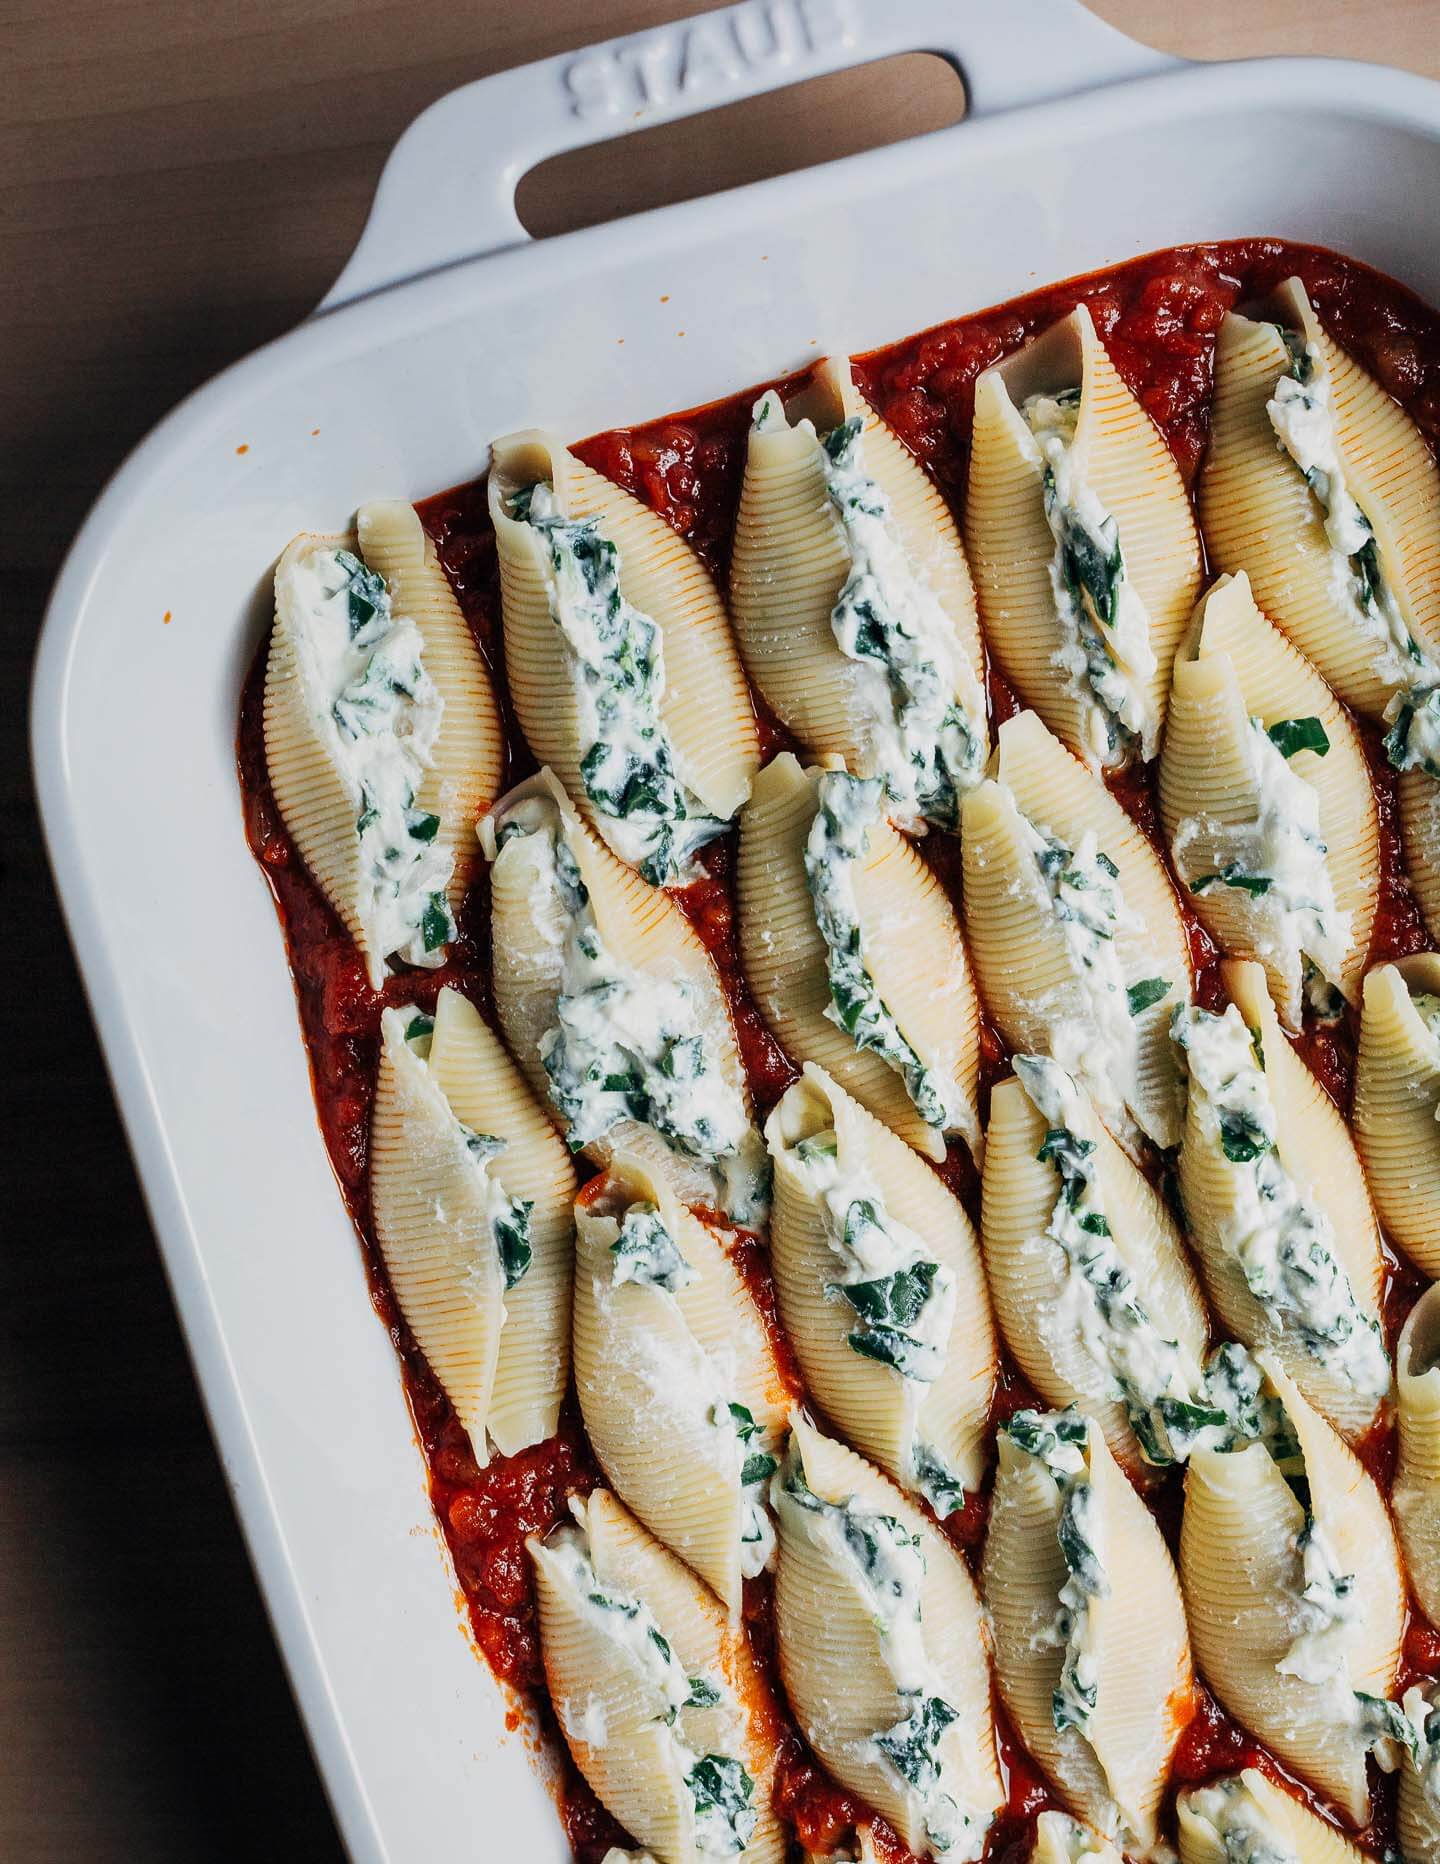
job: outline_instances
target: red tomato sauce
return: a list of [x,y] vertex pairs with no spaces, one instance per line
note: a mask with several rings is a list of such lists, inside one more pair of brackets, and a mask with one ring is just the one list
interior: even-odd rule
[[[368,1132],[381,1011],[388,1000],[429,1003],[450,983],[489,1012],[488,881],[481,870],[460,913],[460,934],[442,970],[404,974],[376,993],[350,940],[304,869],[278,813],[265,770],[261,717],[264,649],[245,684],[237,748],[247,836],[276,902],[295,985],[322,1135],[361,1243],[374,1306],[396,1345],[438,1523],[449,1547],[475,1641],[498,1678],[516,1691],[563,1754],[544,1689],[525,1539],[546,1533],[600,1478],[571,1393],[555,1439],[479,1469],[467,1439],[398,1312],[374,1238],[368,1190]],[[960,511],[977,375],[1083,300],[1121,373],[1166,438],[1189,484],[1206,446],[1215,334],[1225,313],[1298,272],[1329,329],[1403,406],[1433,446],[1440,442],[1440,316],[1399,285],[1338,255],[1269,239],[1166,250],[940,326],[855,360],[856,381]],[[578,455],[641,499],[688,539],[724,586],[754,388],[712,406],[585,440]],[[536,766],[514,723],[504,677],[495,546],[483,478],[431,498],[419,508],[493,677],[507,726],[506,788]],[[762,1119],[799,1070],[767,1030],[746,988],[737,950],[733,834],[706,852],[704,877],[677,895],[716,963],[729,995],[758,1114]],[[761,1666],[773,1685],[780,1751],[774,1800],[802,1843],[831,1849],[867,1810],[830,1778],[783,1712],[768,1578],[748,1585],[746,1615]],[[1394,781],[1373,728],[1362,723],[1381,822],[1381,897],[1370,953],[1372,963],[1425,948],[1427,939],[1400,866]],[[1172,1764],[1175,1789],[1252,1763],[1312,1800],[1199,1686]],[[1028,1858],[1036,1815],[1055,1800],[1001,1714],[998,1728],[1008,1799],[991,1835],[986,1858],[1009,1864]],[[558,1792],[566,1832],[581,1864],[594,1864],[624,1835],[566,1759]],[[1353,1080],[1355,1016],[1307,1028],[1298,1046],[1319,1080],[1347,1114]],[[740,1234],[728,1244],[777,1344],[783,1378],[799,1392],[798,1368],[779,1328],[764,1245]],[[1182,894],[1198,1002],[1213,1008],[1223,996],[1216,951]],[[1121,774],[1111,786],[1128,813],[1158,842],[1154,771]],[[1386,1287],[1386,1329],[1392,1341],[1425,1281],[1392,1253]],[[1411,1614],[1402,1681],[1440,1674],[1440,1633]],[[954,1545],[977,1558],[988,1514],[988,1485],[944,1525]],[[959,895],[958,844],[934,833],[918,845],[954,901]],[[978,1179],[967,1151],[955,1143],[939,1172],[978,1216]],[[994,1398],[994,1424],[1039,1398],[1006,1360]],[[982,1102],[1007,1065],[1003,1044],[988,1021],[982,1025]],[[1172,1545],[1179,1523],[1180,1479],[1172,1473],[1150,1497]],[[1393,1428],[1382,1424],[1360,1452],[1381,1481],[1393,1468]],[[1393,1841],[1394,1789],[1380,1783],[1376,1824],[1360,1838],[1374,1849]],[[794,743],[756,695],[762,751],[766,759]],[[993,665],[988,680],[993,728],[1020,708]],[[888,1864],[905,1864],[910,1855],[882,1820],[876,1847]]]

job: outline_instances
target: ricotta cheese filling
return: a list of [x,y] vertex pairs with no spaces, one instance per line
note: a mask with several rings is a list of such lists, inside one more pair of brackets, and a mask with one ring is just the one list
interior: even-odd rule
[[[888,496],[865,469],[862,416],[847,419],[820,440],[826,492],[849,555],[849,571],[832,611],[831,626],[838,648],[855,669],[854,693],[862,714],[864,773],[882,777],[898,818],[912,829],[926,819],[948,828],[958,827],[960,799],[982,779],[984,759],[984,702],[957,640],[954,623],[898,533]],[[755,405],[753,417],[758,432],[785,423],[783,407],[772,390]]]
[[838,1263],[836,1279],[825,1284],[825,1296],[846,1309],[848,1347],[861,1357],[892,1368],[903,1384],[911,1480],[943,1519],[965,1502],[963,1484],[919,1435],[926,1395],[944,1368],[956,1303],[956,1279],[952,1270],[931,1258],[922,1239],[887,1211],[881,1190],[869,1172],[841,1162],[837,1134],[828,1129],[799,1142],[790,1155],[820,1209],[824,1233]]
[[1088,1421],[1074,1410],[1045,1413],[1025,1410],[1017,1413],[1003,1428],[1011,1443],[1041,1464],[1053,1479],[1061,1502],[1056,1534],[1068,1575],[1058,1594],[1056,1615],[1052,1625],[1039,1633],[1036,1643],[1064,1651],[1061,1672],[1052,1696],[1052,1720],[1057,1733],[1072,1727],[1084,1736],[1098,1703],[1099,1672],[1090,1611],[1091,1600],[1110,1596],[1110,1583],[1105,1570],[1102,1525],[1092,1489],[1088,1457]]
[[540,1059],[549,1078],[551,1099],[566,1125],[568,1143],[575,1152],[604,1137],[625,1120],[649,1126],[675,1153],[713,1168],[718,1202],[735,1221],[753,1226],[764,1218],[768,1170],[764,1142],[748,1120],[740,1085],[727,1079],[700,1035],[701,1009],[688,979],[642,972],[618,959],[605,945],[581,873],[551,806],[521,806],[500,826],[500,844],[517,834],[538,833],[549,858],[544,879],[546,900],[537,902],[537,923],[544,923],[549,898],[558,901],[563,916],[561,984],[554,1025],[539,1042]]
[[[594,1571],[587,1534],[580,1525],[559,1528],[546,1543],[546,1550],[600,1634],[625,1651],[660,1703],[653,1725],[661,1732],[692,1801],[696,1852],[705,1860],[735,1857],[745,1850],[758,1824],[752,1776],[737,1757],[722,1753],[697,1753],[685,1738],[684,1711],[718,1707],[725,1695],[710,1677],[687,1677],[668,1639],[663,1634],[649,1608],[638,1595],[602,1585]],[[557,1707],[564,1724],[578,1728],[600,1705],[587,1704],[578,1711],[569,1703]]]
[[[1222,825],[1206,815],[1181,818],[1172,844],[1177,870],[1192,894],[1201,895],[1223,888],[1238,893],[1248,904],[1256,954],[1298,981],[1309,975],[1323,985],[1338,985],[1352,941],[1351,915],[1338,910],[1320,825],[1318,792],[1287,761],[1295,748],[1329,752],[1328,738],[1318,719],[1284,720],[1268,731],[1260,719],[1251,718],[1245,741],[1259,808],[1252,822]],[[1202,867],[1191,857],[1196,841],[1203,843]]]
[[349,550],[323,547],[303,555],[288,571],[288,604],[302,687],[317,731],[355,807],[359,857],[358,916],[365,935],[372,987],[378,988],[392,956],[420,967],[438,967],[456,930],[447,897],[455,856],[437,843],[440,816],[414,807],[416,795],[433,760],[444,708],[441,696],[423,663],[423,638],[414,620],[394,613],[386,582]]
[[874,1619],[883,1660],[907,1713],[892,1726],[875,1732],[863,1746],[862,1761],[887,1766],[912,1801],[933,1850],[961,1864],[971,1864],[982,1856],[988,1824],[967,1814],[943,1788],[939,1743],[960,1712],[945,1700],[926,1651],[922,1617],[922,1591],[926,1565],[919,1538],[892,1517],[863,1509],[852,1499],[836,1504],[813,1493],[805,1480],[798,1451],[793,1445],[772,1484],[772,1502],[778,1513],[807,1517],[808,1532],[847,1566]]
[[1195,1007],[1176,1010],[1171,1031],[1186,1055],[1192,1104],[1203,1139],[1238,1169],[1231,1175],[1233,1206],[1220,1228],[1221,1245],[1240,1267],[1250,1291],[1277,1337],[1296,1342],[1312,1360],[1362,1394],[1378,1401],[1390,1387],[1390,1369],[1381,1330],[1361,1306],[1337,1253],[1333,1228],[1326,1211],[1303,1196],[1280,1159],[1276,1115],[1256,1040],[1234,1003],[1218,1016]]
[[381,1018],[386,1037],[399,1036],[417,1071],[416,1083],[431,1100],[437,1116],[457,1135],[482,1190],[487,1219],[507,1290],[517,1285],[532,1265],[531,1218],[534,1200],[513,1198],[490,1172],[489,1162],[507,1150],[507,1140],[475,1131],[458,1119],[428,1065],[434,1025],[433,1018],[423,1012],[386,1009]]
[[842,771],[827,771],[820,776],[818,809],[807,838],[803,861],[817,927],[825,944],[830,1001],[824,1014],[851,1038],[859,1049],[873,1051],[900,1076],[920,1118],[943,1134],[958,1132],[973,1124],[957,1083],[923,1061],[882,999],[866,963],[854,876],[855,865],[868,851],[868,831],[880,818],[883,784],[879,778],[859,778]]
[[696,878],[695,851],[723,831],[728,824],[708,812],[677,774],[674,749],[660,713],[666,684],[661,631],[655,622],[629,602],[620,590],[620,554],[592,519],[572,520],[563,515],[551,484],[542,481],[518,491],[510,500],[512,517],[532,527],[545,545],[545,584],[550,615],[561,638],[575,695],[582,752],[579,772],[588,798],[605,821],[606,839],[653,884],[664,885]]
[[1268,1815],[1240,1777],[1231,1777],[1188,1791],[1185,1803],[1190,1811],[1206,1821],[1223,1850],[1225,1864],[1302,1864],[1299,1855],[1284,1835],[1276,1830]]
[[1279,378],[1265,408],[1279,445],[1304,476],[1324,515],[1334,591],[1357,629],[1373,641],[1375,674],[1396,688],[1384,714],[1391,727],[1384,742],[1389,762],[1400,771],[1419,769],[1440,777],[1440,666],[1416,641],[1385,575],[1373,526],[1348,484],[1340,445],[1333,387],[1321,347],[1277,325],[1289,357],[1288,371]]
[[1156,1325],[1141,1297],[1136,1280],[1117,1248],[1098,1182],[1095,1143],[1076,1132],[1085,1119],[1084,1105],[1071,1077],[1049,1058],[1016,1055],[1015,1076],[1048,1127],[1037,1158],[1054,1166],[1062,1186],[1044,1234],[1062,1250],[1068,1269],[1062,1288],[1059,1321],[1067,1336],[1074,1335],[1107,1378],[1110,1397],[1123,1404],[1145,1460],[1158,1467],[1185,1461],[1200,1433],[1221,1420],[1204,1399],[1202,1368]]
[[1091,756],[1106,768],[1120,767],[1137,753],[1147,760],[1157,747],[1158,715],[1148,688],[1157,668],[1146,607],[1127,574],[1118,524],[1088,481],[1074,443],[1082,402],[1078,387],[1055,396],[1029,396],[1020,408],[1032,457],[1043,466],[1044,511],[1055,544],[1049,572],[1061,642],[1051,662],[1064,675],[1082,708],[1084,741]]

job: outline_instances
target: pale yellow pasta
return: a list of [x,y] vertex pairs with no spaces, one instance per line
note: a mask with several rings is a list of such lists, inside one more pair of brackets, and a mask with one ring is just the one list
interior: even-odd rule
[[[805,1736],[840,1783],[872,1805],[919,1855],[977,1860],[993,1816],[1003,1802],[992,1723],[987,1636],[977,1595],[964,1562],[915,1506],[879,1472],[842,1445],[824,1437],[797,1412],[792,1417],[792,1449],[773,1485],[779,1534],[775,1602],[780,1668],[790,1705]],[[911,1713],[935,1700],[953,1714],[923,1743],[932,1763],[929,1790],[909,1782],[891,1756]],[[870,1584],[860,1554],[875,1574],[884,1561],[883,1576]]]
[[1373,531],[1380,567],[1409,634],[1431,654],[1440,646],[1440,477],[1424,441],[1406,414],[1323,329],[1298,278],[1290,278],[1269,301],[1246,315],[1229,313],[1218,332],[1210,445],[1199,481],[1199,509],[1209,557],[1217,570],[1248,573],[1259,607],[1316,666],[1344,701],[1372,719],[1381,716],[1398,682],[1394,671],[1383,669],[1384,645],[1358,612],[1340,559],[1326,536],[1325,509],[1297,465],[1280,447],[1266,407],[1292,363],[1281,329],[1309,349],[1309,368],[1333,398],[1335,436],[1346,482]]
[[1412,1310],[1398,1341],[1396,1358],[1399,1453],[1391,1503],[1413,1592],[1427,1619],[1440,1626],[1440,1285],[1433,1285]]
[[[1172,1445],[1160,1415],[1164,1401],[1198,1402],[1208,1331],[1206,1310],[1174,1222],[1161,1199],[1104,1128],[1087,1098],[1076,1092],[1066,1120],[1057,1123],[1012,1075],[993,1088],[982,1184],[981,1236],[987,1273],[1002,1334],[1026,1378],[1052,1406],[1077,1405],[1098,1423],[1114,1456],[1137,1478],[1146,1464],[1183,1460],[1183,1445]],[[1067,1130],[1092,1153],[1093,1189],[1086,1201],[1108,1226],[1108,1239],[1071,1230],[1076,1185],[1044,1151],[1048,1131]],[[1131,1295],[1143,1312],[1145,1326],[1113,1328],[1104,1317],[1122,1275],[1128,1276]],[[1137,1419],[1145,1430],[1145,1443],[1136,1438]]]
[[583,815],[621,857],[637,860],[637,824],[592,798],[581,766],[593,744],[617,730],[595,716],[594,677],[587,681],[585,665],[600,646],[578,632],[578,658],[555,607],[549,540],[540,529],[513,516],[513,498],[538,484],[551,487],[558,519],[595,525],[600,537],[616,549],[619,595],[659,630],[662,674],[657,715],[673,755],[674,772],[699,807],[690,811],[728,822],[744,800],[759,760],[756,722],[720,595],[698,555],[660,516],[577,458],[552,435],[532,430],[495,441],[487,492],[499,560],[507,674],[521,728],[539,761],[553,769]]
[[1030,1864],[1121,1864],[1120,1854],[1111,1843],[1065,1813],[1050,1810],[1041,1813],[1036,1822],[1035,1840],[1030,1855]]
[[[964,530],[987,644],[1022,699],[1072,750],[1098,768],[1153,755],[1164,720],[1172,659],[1198,594],[1201,574],[1199,542],[1183,481],[1163,437],[1123,382],[1084,305],[978,379]],[[1040,448],[1024,409],[1031,397],[1061,397],[1078,391],[1080,401],[1064,470],[1075,476],[1077,500],[1097,499],[1099,514],[1115,520],[1123,577],[1139,604],[1134,619],[1137,649],[1118,676],[1134,704],[1128,742],[1110,727],[1118,712],[1102,705],[1084,667],[1086,655],[1061,617],[1066,581],[1056,565],[1057,541],[1047,517],[1047,495],[1065,505],[1059,479]],[[1113,620],[1088,620],[1108,659],[1120,657]]]
[[[392,772],[395,818],[402,838],[410,819],[438,818],[407,852],[433,879],[453,919],[474,868],[474,821],[495,795],[504,758],[500,721],[488,673],[429,539],[411,505],[386,501],[360,508],[356,535],[301,534],[285,550],[275,572],[275,619],[266,667],[263,722],[267,768],[278,806],[304,864],[362,952],[373,987],[381,986],[389,960],[417,926],[397,930],[383,905],[400,891],[378,866],[383,849],[365,836],[368,822],[384,823],[353,753],[357,733],[341,723],[338,702],[352,692],[363,709],[374,685],[385,686],[383,643],[367,669],[367,647],[342,648],[320,628],[324,607],[348,601],[342,555],[383,579],[390,607],[378,617],[402,636],[413,623],[415,649],[430,686],[424,705],[425,732],[389,738],[401,768]],[[337,626],[357,639],[355,612],[377,612],[361,591],[348,619],[337,607]],[[439,963],[439,930],[411,962]]]
[[[1380,1327],[1384,1271],[1380,1237],[1354,1143],[1335,1105],[1281,1031],[1260,965],[1230,960],[1220,970],[1232,1007],[1220,1023],[1198,1011],[1185,1040],[1192,1078],[1178,1175],[1187,1224],[1209,1298],[1226,1332],[1250,1346],[1268,1346],[1308,1400],[1352,1441],[1369,1429],[1391,1382]],[[1319,1247],[1338,1272],[1324,1284],[1314,1253]],[[1233,1122],[1240,1133],[1239,1157],[1227,1152],[1226,1132]],[[1224,1047],[1197,1048],[1202,1035]]]
[[[685,1566],[649,1535],[609,1492],[599,1488],[585,1501],[571,1500],[576,1522],[528,1544],[535,1571],[542,1655],[560,1726],[576,1763],[604,1805],[661,1864],[700,1864],[717,1855],[715,1826],[706,1827],[704,1779],[696,1780],[697,1762],[745,1770],[749,1836],[740,1853],[748,1864],[783,1864],[786,1838],[770,1806],[775,1757],[767,1693],[743,1633],[729,1627],[723,1608]],[[707,1685],[704,1703],[691,1705],[697,1680]],[[737,1854],[733,1841],[718,1855]]]
[[[1195,625],[1175,661],[1167,730],[1159,767],[1159,795],[1165,835],[1181,882],[1190,890],[1196,913],[1222,951],[1262,962],[1280,1015],[1289,1029],[1300,1028],[1309,963],[1349,1000],[1357,998],[1374,922],[1379,880],[1378,818],[1364,750],[1352,723],[1313,668],[1260,613],[1243,572],[1212,584],[1196,611]],[[1285,752],[1266,734],[1291,722],[1317,720],[1327,749]],[[1324,847],[1317,856],[1308,837],[1317,833]],[[1262,892],[1239,882],[1267,881]]]
[[1294,1795],[1281,1788],[1254,1767],[1239,1774],[1217,1779],[1179,1794],[1177,1802],[1180,1864],[1231,1864],[1234,1859],[1274,1859],[1296,1864],[1364,1864],[1363,1853],[1347,1838]]
[[[1301,1396],[1273,1354],[1256,1354],[1268,1393],[1279,1402],[1299,1451],[1291,1467],[1309,1484],[1307,1509],[1263,1442],[1194,1451],[1187,1475],[1179,1561],[1197,1665],[1222,1705],[1302,1778],[1330,1798],[1356,1826],[1368,1813],[1366,1758],[1373,1736],[1359,1713],[1355,1691],[1387,1699],[1396,1679],[1405,1614],[1405,1595],[1393,1530],[1383,1497],[1355,1455]],[[1336,1583],[1345,1577],[1348,1607],[1334,1603]]]
[[[737,1617],[742,1599],[742,1577],[760,1571],[774,1543],[761,1485],[774,1466],[775,1436],[789,1408],[760,1315],[716,1235],[679,1203],[661,1173],[624,1152],[615,1154],[605,1174],[588,1184],[575,1209],[574,1375],[586,1431],[609,1483],[652,1533],[698,1573]],[[741,1481],[745,1465],[755,1456],[759,1472],[748,1486]]]
[[[698,1042],[698,1062],[716,1129],[713,1145],[666,1137],[652,1121],[617,1109],[583,1139],[586,1155],[603,1165],[617,1145],[648,1156],[670,1172],[681,1198],[729,1207],[738,1220],[754,1222],[760,1213],[756,1185],[763,1170],[763,1142],[749,1123],[751,1100],[725,993],[705,947],[678,903],[615,857],[577,815],[552,773],[545,769],[510,792],[480,825],[481,843],[490,861],[495,1008],[506,1040],[532,1087],[566,1124],[546,1061],[566,1003],[595,1018],[605,1039],[625,1048],[627,1067],[642,1048],[651,1071],[663,1064],[666,1045]],[[585,897],[578,906],[560,871],[572,865]],[[586,957],[592,931],[600,956]]]
[[[945,811],[924,806],[904,768],[906,739],[887,669],[879,660],[843,651],[832,617],[856,562],[854,543],[829,488],[823,437],[848,419],[861,418],[861,469],[877,485],[889,511],[883,527],[903,563],[888,565],[908,586],[881,592],[904,606],[911,650],[936,668],[943,702],[955,701],[973,738],[966,761],[978,773],[988,751],[982,653],[969,572],[956,526],[939,492],[906,447],[859,395],[844,359],[829,358],[785,405],[768,396],[749,435],[745,473],[737,514],[729,586],[737,637],[752,681],[813,756],[835,754],[856,773],[890,777],[896,817],[915,827],[921,814],[944,821]],[[909,572],[939,608],[927,607],[918,627]]]
[[1396,786],[1405,868],[1431,940],[1440,939],[1440,785],[1425,770],[1410,770],[1401,775]]
[[1425,1738],[1417,1762],[1406,1761],[1401,1767],[1398,1802],[1398,1830],[1401,1864],[1431,1864],[1440,1854],[1440,1743],[1440,1689],[1433,1685],[1405,1692],[1405,1709],[1415,1722],[1423,1722]]
[[[1158,1814],[1173,1748],[1188,1719],[1193,1678],[1184,1611],[1175,1571],[1157,1524],[1108,1451],[1098,1426],[1075,1413],[1021,1413],[999,1432],[997,1477],[981,1571],[984,1600],[994,1628],[996,1669],[1004,1705],[1028,1749],[1070,1810],[1124,1849],[1145,1850],[1156,1841]],[[1084,1725],[1056,1713],[1073,1663],[1092,1694]],[[1058,1531],[1067,1522],[1067,1545],[1082,1536],[1092,1575],[1084,1586],[1073,1573]],[[1068,1621],[1079,1643],[1073,1650],[1064,1627]]]
[[430,1072],[456,1118],[472,1132],[494,1136],[505,1143],[487,1168],[511,1199],[529,1203],[527,1235],[531,1256],[523,1274],[504,1294],[505,1317],[485,1425],[501,1454],[508,1455],[554,1434],[569,1373],[570,1313],[576,1176],[568,1152],[502,1044],[469,1000],[448,986],[438,994],[429,1057]]
[[949,1109],[945,1128],[924,1119],[902,1075],[874,1048],[863,1048],[831,1017],[826,945],[806,871],[806,849],[815,827],[827,772],[802,767],[786,752],[761,771],[741,818],[736,880],[741,955],[752,995],[778,1041],[797,1062],[814,1061],[911,1145],[937,1161],[945,1157],[944,1130],[958,1131],[977,1150],[980,1130],[974,1104],[979,1061],[978,1001],[955,913],[938,879],[907,840],[882,818],[869,823],[865,852],[850,863],[864,968],[911,1050],[935,1078]]
[[[1051,1055],[1082,1082],[1116,1136],[1133,1151],[1141,1132],[1163,1147],[1178,1141],[1183,1108],[1181,1084],[1168,1031],[1172,1013],[1191,993],[1188,945],[1174,890],[1149,840],[1104,787],[1051,735],[1033,712],[1009,719],[999,730],[995,776],[965,798],[962,829],[965,935],[982,996],[1009,1049]],[[1087,944],[1076,911],[1057,912],[1053,884],[1083,855],[1091,900],[1108,888],[1103,862],[1112,864],[1121,910],[1106,932]],[[1127,997],[1138,989],[1134,1013]]]
[[[774,1170],[770,1255],[781,1318],[811,1395],[848,1440],[903,1487],[923,1493],[943,1517],[980,1486],[987,1460],[985,1437],[998,1367],[995,1331],[974,1231],[962,1205],[926,1164],[814,1063],[808,1063],[767,1120],[765,1131]],[[877,1360],[873,1336],[843,1292],[843,1281],[899,1272],[914,1276],[916,1262],[934,1275],[924,1308],[909,1329],[938,1346],[914,1353],[917,1376],[907,1376],[908,1352]],[[926,1321],[933,1301],[950,1322],[937,1333]],[[884,1233],[872,1242],[871,1212]]]
[[1365,978],[1355,1081],[1353,1130],[1376,1207],[1388,1233],[1430,1276],[1440,1274],[1440,1016],[1440,954],[1425,953],[1372,969]]

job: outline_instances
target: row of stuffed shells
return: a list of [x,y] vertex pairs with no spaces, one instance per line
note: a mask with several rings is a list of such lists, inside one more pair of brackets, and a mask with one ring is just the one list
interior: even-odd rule
[[488,674],[433,545],[411,505],[391,501],[361,507],[354,534],[339,536],[299,535],[283,553],[275,573],[275,612],[265,674],[262,726],[268,772],[279,811],[309,872],[365,959],[371,985],[380,988],[392,956],[423,967],[440,964],[475,862],[474,822],[496,793],[504,759],[500,720]]
[[1288,279],[1267,301],[1227,315],[1217,336],[1211,440],[1198,485],[1199,510],[1210,562],[1221,571],[1247,572],[1259,606],[1357,713],[1392,726],[1386,747],[1399,770],[1401,826],[1407,867],[1430,933],[1440,938],[1440,738],[1440,471],[1424,439],[1398,403],[1326,332],[1299,278]]

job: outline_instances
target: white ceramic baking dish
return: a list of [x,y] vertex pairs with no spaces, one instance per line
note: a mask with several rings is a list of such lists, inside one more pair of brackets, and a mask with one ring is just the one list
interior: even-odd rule
[[[743,6],[472,84],[427,111],[394,151],[361,245],[319,315],[215,381],[168,417],[115,476],[75,543],[51,600],[33,691],[34,756],[51,856],[122,1111],[238,1510],[342,1830],[357,1860],[561,1858],[561,1829],[496,1687],[466,1638],[389,1343],[369,1306],[360,1257],[318,1134],[279,929],[243,836],[233,754],[239,685],[267,620],[272,560],[299,528],[340,528],[362,498],[429,493],[481,471],[490,435],[540,420],[574,436],[704,401],[833,349],[859,350],[1046,282],[1178,242],[1269,232],[1338,247],[1440,300],[1440,86],[1377,68],[1302,60],[1187,68],[1133,45],[1066,0],[748,0]],[[969,119],[921,140],[543,244],[528,242],[512,208],[517,177],[548,154],[838,67],[913,48],[943,52],[968,80]]]

